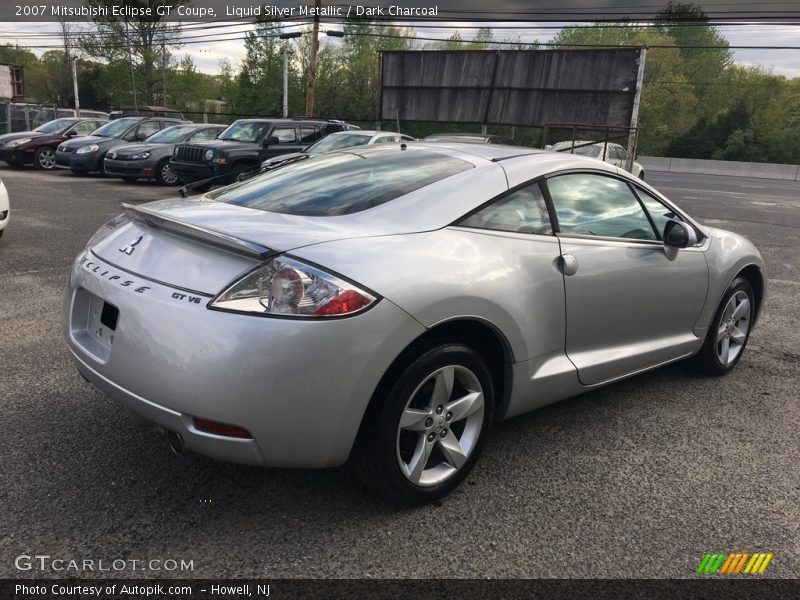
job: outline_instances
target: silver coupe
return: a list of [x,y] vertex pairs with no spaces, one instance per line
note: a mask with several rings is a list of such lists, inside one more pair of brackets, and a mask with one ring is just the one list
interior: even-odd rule
[[351,459],[368,484],[380,494],[400,503],[419,504],[442,497],[466,478],[486,443],[492,423],[672,362],[691,358],[704,374],[725,375],[739,363],[765,298],[766,278],[760,253],[740,235],[700,224],[649,185],[614,166],[590,158],[497,145],[404,143],[360,147],[307,158],[203,196],[131,206],[99,230],[73,263],[64,303],[63,330],[71,356],[84,377],[119,402],[135,419],[164,430],[175,452],[192,451],[224,461],[283,467],[333,467]]

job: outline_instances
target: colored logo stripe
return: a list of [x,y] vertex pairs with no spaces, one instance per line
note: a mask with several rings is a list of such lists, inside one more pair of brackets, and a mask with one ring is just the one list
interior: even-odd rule
[[767,566],[774,556],[772,553],[731,553],[718,552],[714,553],[706,553],[696,570],[697,574],[712,574],[716,573],[725,574],[763,574]]

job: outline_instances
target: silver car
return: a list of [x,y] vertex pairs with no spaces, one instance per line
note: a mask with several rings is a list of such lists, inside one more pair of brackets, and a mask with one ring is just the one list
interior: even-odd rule
[[169,164],[176,144],[188,142],[196,143],[213,140],[228,126],[213,124],[181,124],[168,127],[155,133],[142,142],[119,146],[107,152],[104,162],[104,170],[107,175],[119,177],[126,182],[133,182],[139,179],[153,179],[160,185],[176,185],[181,180],[172,170]]
[[494,145],[409,143],[360,147],[307,158],[203,196],[131,206],[98,231],[73,263],[62,315],[66,342],[79,371],[138,420],[165,430],[175,452],[192,451],[226,461],[283,467],[333,467],[351,458],[370,486],[393,501],[417,505],[441,497],[465,479],[487,441],[491,423],[690,356],[708,375],[724,375],[738,364],[765,298],[764,262],[755,247],[740,235],[701,225],[651,187],[614,166],[584,157]]

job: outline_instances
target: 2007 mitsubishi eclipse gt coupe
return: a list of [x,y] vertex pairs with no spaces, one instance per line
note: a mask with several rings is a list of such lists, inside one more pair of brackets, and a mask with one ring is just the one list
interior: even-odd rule
[[172,448],[233,462],[284,467],[332,467],[351,459],[372,489],[397,503],[420,504],[444,496],[468,475],[486,442],[494,422],[671,362],[691,358],[709,376],[725,375],[739,363],[765,297],[766,280],[760,252],[742,236],[700,224],[650,186],[614,166],[585,157],[493,145],[404,143],[351,149],[303,159],[204,196],[129,206],[91,238],[72,266],[63,311],[64,335],[79,372],[133,414],[167,432]]

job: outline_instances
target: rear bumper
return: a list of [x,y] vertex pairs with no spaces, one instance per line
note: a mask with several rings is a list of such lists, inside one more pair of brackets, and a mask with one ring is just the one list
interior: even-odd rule
[[[122,272],[91,254],[82,254],[72,267],[62,315],[64,336],[78,370],[92,383],[125,406],[127,410],[165,430],[180,432],[188,449],[219,460],[277,467],[330,467],[346,462],[368,403],[380,379],[399,353],[424,331],[424,327],[385,298],[364,313],[348,318],[314,322],[236,314],[206,309],[209,296],[190,302],[180,290]],[[87,293],[119,309],[119,318],[108,344],[98,352],[86,333]],[[244,428],[252,435],[252,441],[204,433],[193,426],[194,416]],[[118,271],[122,277],[110,279]]]

